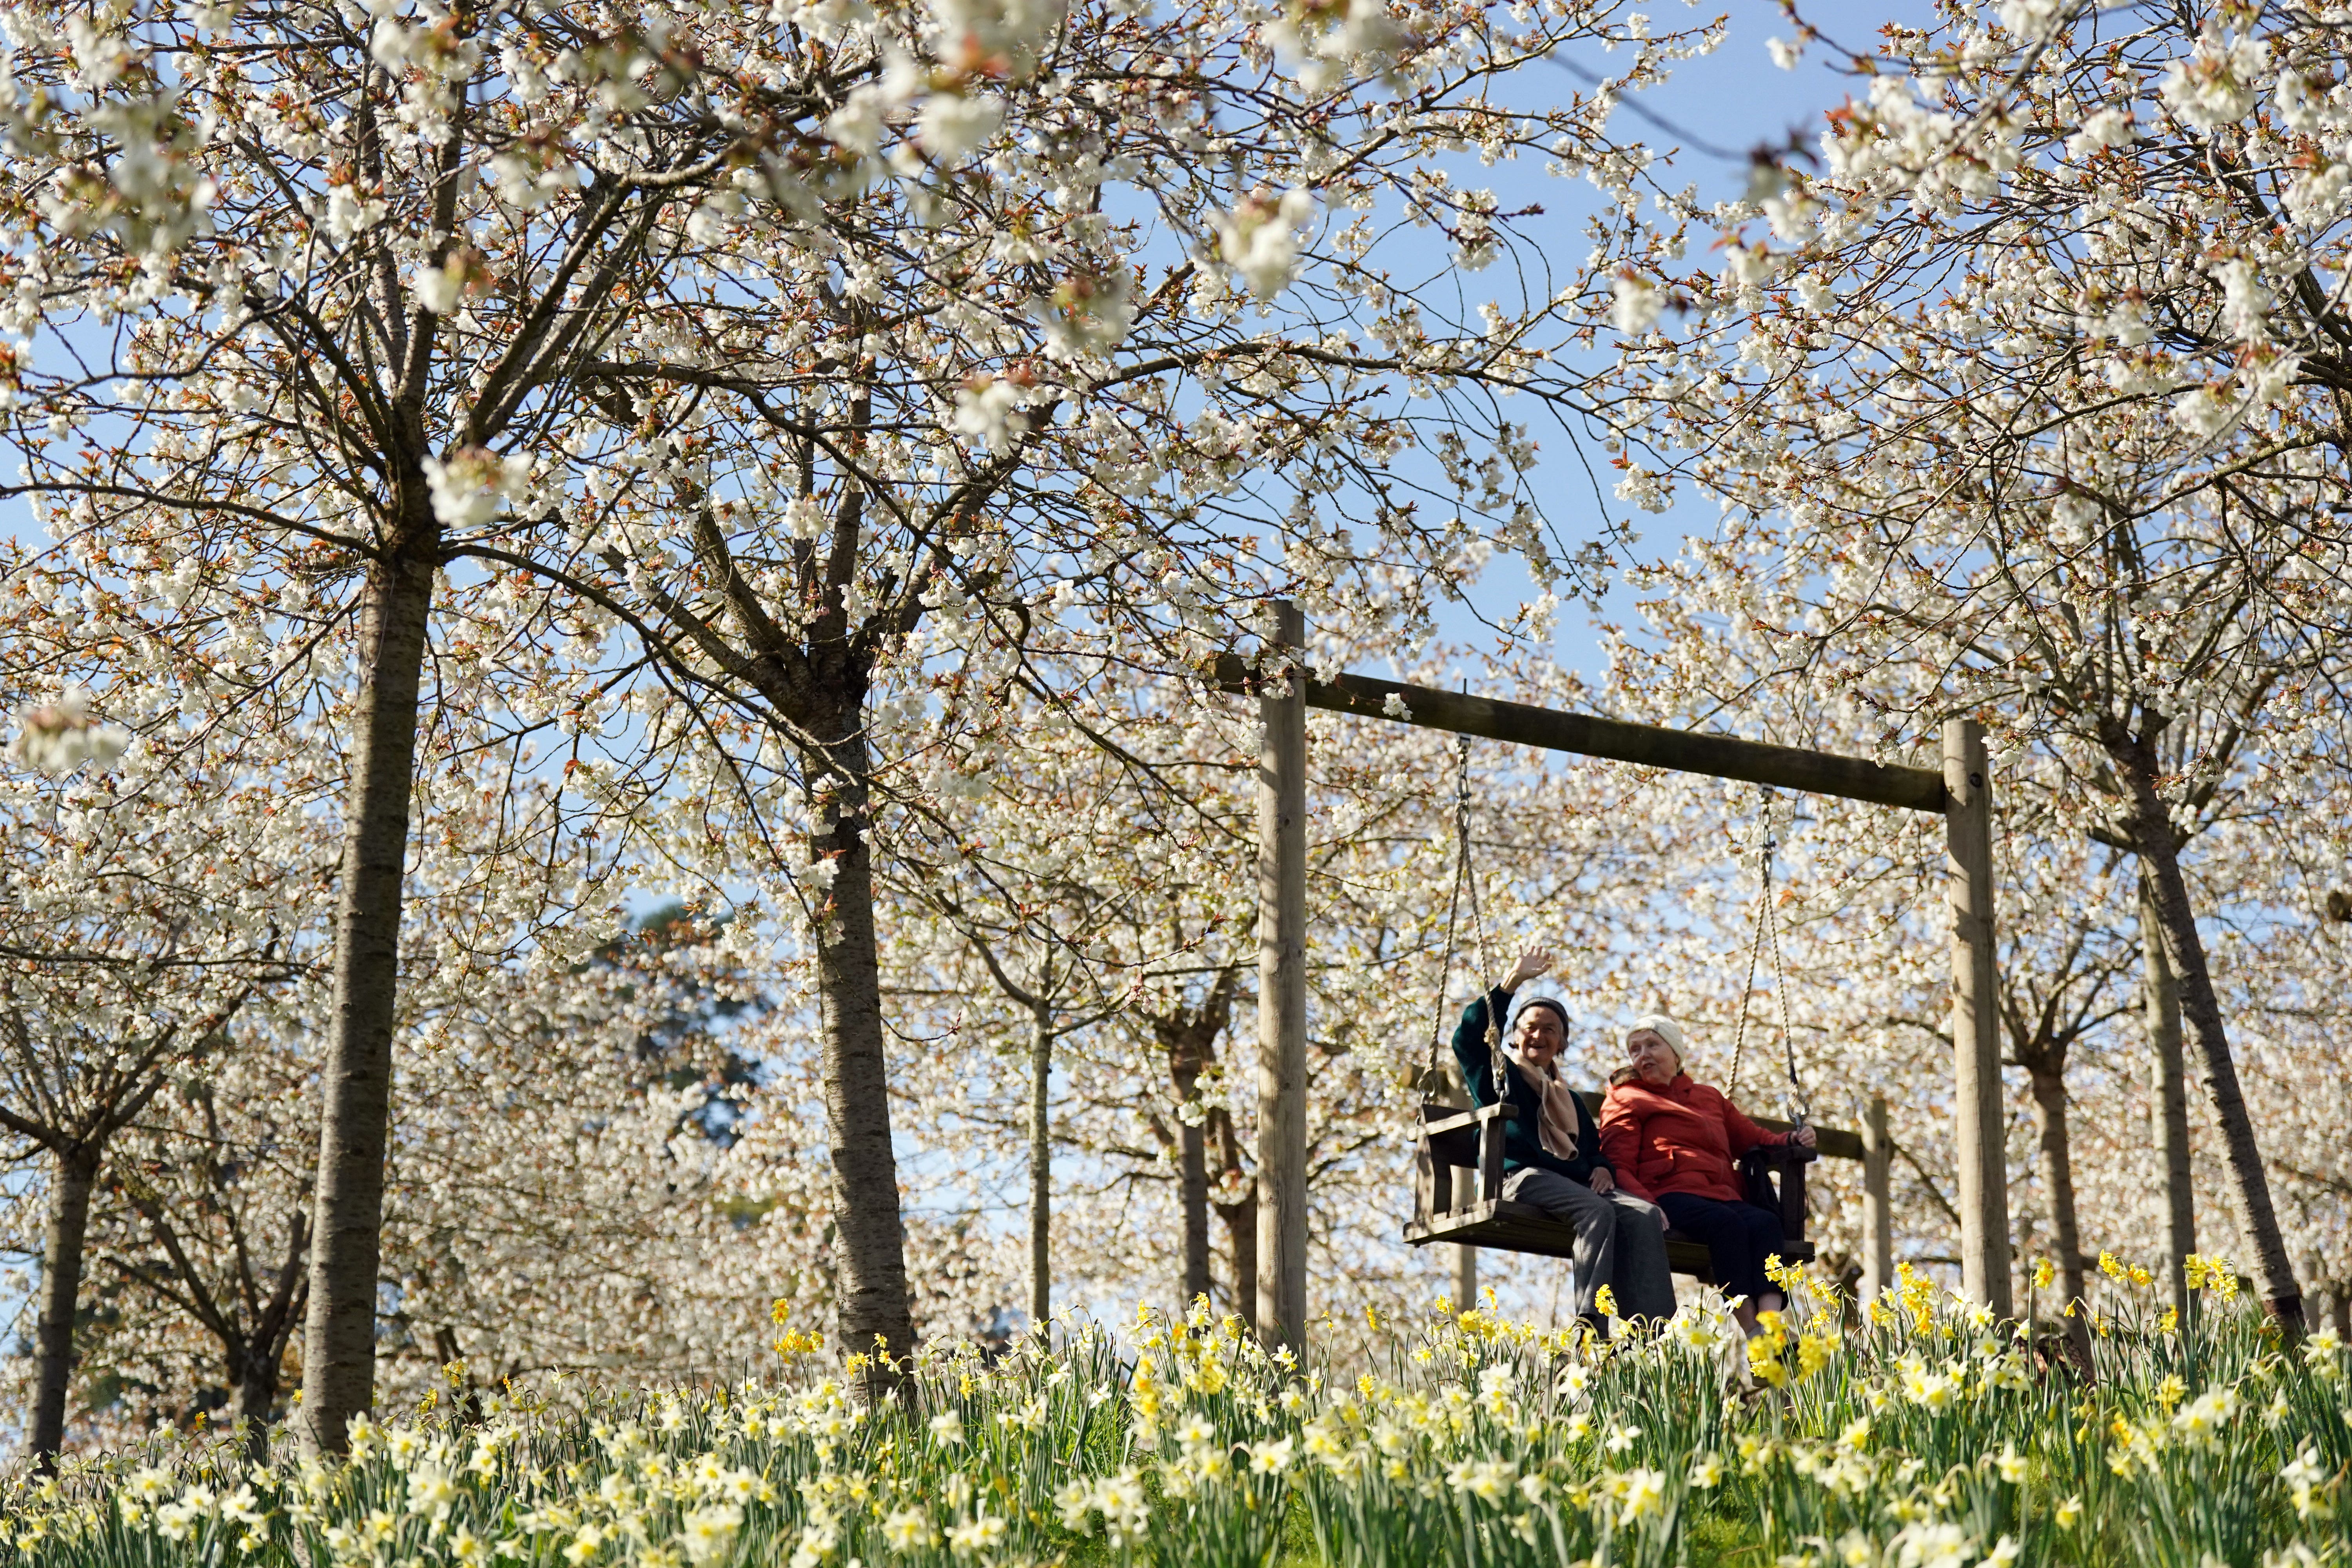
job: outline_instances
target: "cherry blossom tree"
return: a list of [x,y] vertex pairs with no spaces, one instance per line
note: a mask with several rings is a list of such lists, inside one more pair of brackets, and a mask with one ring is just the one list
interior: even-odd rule
[[[969,1039],[1021,1040],[1029,1076],[1025,1126],[1028,1184],[1029,1320],[1041,1325],[1053,1318],[1053,1165],[1052,1079],[1056,1043],[1068,1034],[1092,1026],[1121,1008],[1121,976],[1097,944],[1103,924],[1117,916],[1118,894],[1076,873],[1097,847],[1120,839],[1101,819],[1099,804],[1057,791],[1045,797],[1002,801],[1004,809],[976,824],[956,850],[968,877],[942,878],[934,866],[894,912],[903,920],[929,913],[946,928],[921,980],[923,995],[934,1001],[942,987],[961,1003],[956,1034]],[[991,1005],[972,1010],[992,988],[1021,1020],[1013,1028]],[[1033,767],[1044,760],[1033,752],[1023,759]]]
[[[171,1080],[172,1071],[201,1052],[236,1002],[220,1005],[210,1015],[180,1016],[144,987],[105,984],[119,977],[84,966],[72,981],[38,987],[16,979],[0,1003],[0,1041],[5,1041],[6,1104],[0,1104],[0,1130],[49,1152],[48,1214],[43,1247],[35,1397],[28,1441],[31,1453],[52,1461],[63,1440],[92,1198],[110,1146]],[[120,1021],[113,1027],[77,1028],[75,1020],[89,1014]]]
[[[714,888],[740,877],[754,845],[775,907],[806,922],[824,1035],[842,1246],[842,1340],[903,1357],[910,1342],[875,917],[876,858],[892,855],[892,817],[1021,740],[996,721],[1016,688],[1057,708],[1087,681],[1136,667],[1168,673],[1264,627],[1266,601],[1294,593],[1345,643],[1425,621],[1500,542],[1530,556],[1548,583],[1577,572],[1584,543],[1552,529],[1529,482],[1535,425],[1591,412],[1577,346],[1609,297],[1606,266],[1561,267],[1489,191],[1459,188],[1439,163],[1457,146],[1589,176],[1614,206],[1593,227],[1606,252],[1665,243],[1640,216],[1645,157],[1608,139],[1607,107],[1704,39],[1646,36],[1647,19],[1606,5],[1269,14],[948,4],[868,16],[813,9],[797,23],[826,76],[801,125],[823,138],[805,164],[753,177],[687,225],[698,266],[670,275],[679,326],[616,331],[581,371],[605,389],[597,417],[573,433],[584,489],[560,583],[633,625],[685,699],[652,714],[647,742],[702,752],[686,770],[738,792],[740,805],[693,807]],[[1536,114],[1501,107],[1502,74],[1587,44],[1625,47],[1624,69],[1600,92]],[[1510,255],[1487,300],[1397,279],[1427,247],[1382,232],[1390,216],[1424,225],[1473,272]]]
[[[1254,1276],[1255,1209],[1230,1112],[1195,1096],[1239,994],[1241,960],[1231,936],[1252,919],[1239,861],[1249,832],[1231,731],[1202,721],[1202,694],[1175,682],[1140,682],[1076,708],[1031,712],[1019,750],[976,773],[973,795],[949,796],[926,836],[909,834],[890,879],[893,908],[932,910],[945,925],[908,980],[953,997],[955,1037],[974,1044],[1028,1040],[1032,1322],[1050,1318],[1045,1216],[1053,1142],[1074,1145],[1083,1159],[1081,1181],[1103,1183],[1103,1128],[1137,1109],[1103,1087],[1132,1082],[1132,1053],[1166,1053],[1172,1077],[1141,1098],[1163,1103],[1172,1085],[1177,1103],[1146,1111],[1141,1121],[1177,1160],[1185,1263],[1180,1299],[1208,1293],[1209,1146],[1217,1145],[1224,1215],[1242,1280]],[[1077,1102],[1055,1129],[1047,1047],[1069,1036],[1072,1050],[1061,1052],[1065,1098]],[[1005,973],[1013,936],[1028,955],[1025,973],[1058,979],[1058,999]],[[989,1003],[992,987],[1027,1012],[1024,1027]],[[1254,1287],[1230,1299],[1246,1317],[1254,1309]],[[1095,1283],[1104,1273],[1088,1259],[1074,1272]]]
[[2324,455],[2341,439],[2338,276],[2348,227],[2336,170],[2347,135],[2334,25],[2300,11],[2063,4],[1939,7],[1932,25],[1890,30],[1864,98],[1833,114],[1819,167],[1713,215],[1726,239],[1723,271],[1647,280],[1692,309],[1683,330],[1627,334],[1626,363],[1648,404],[1629,424],[1661,497],[1679,475],[1733,503],[1725,534],[1653,582],[1769,646],[1724,701],[1752,701],[1800,679],[1873,714],[1890,750],[1948,712],[1982,713],[2015,757],[2005,769],[2087,837],[2127,848],[2143,865],[2201,1079],[2225,1136],[2229,1188],[2266,1301],[2292,1323],[2299,1297],[2243,1097],[2182,851],[2217,820],[2290,798],[2312,693],[2340,689],[2347,545],[2338,468]]
[[[74,713],[84,737],[59,736],[58,712],[86,706],[79,693],[59,702],[22,709],[16,755],[65,773],[0,771],[0,816],[8,847],[5,898],[13,918],[0,951],[0,1128],[19,1149],[47,1154],[39,1314],[28,1446],[46,1463],[65,1438],[93,1200],[101,1199],[113,1147],[152,1113],[159,1097],[222,1047],[230,1022],[262,990],[287,983],[310,959],[303,931],[287,911],[315,898],[325,879],[323,859],[305,856],[301,826],[274,820],[283,782],[259,756],[253,773],[163,771],[134,752],[119,773],[97,761],[128,742],[89,742],[96,720]],[[0,684],[16,696],[42,675],[10,658],[0,669]]]
[[106,1310],[94,1324],[82,1382],[99,1431],[132,1432],[163,1417],[185,1425],[216,1412],[244,1427],[249,1454],[266,1458],[269,1428],[281,1414],[283,1368],[305,1306],[314,1125],[307,1080],[316,1059],[285,1033],[316,1021],[289,991],[314,1004],[324,993],[319,976],[255,999],[224,1027],[218,1047],[187,1068],[117,1143],[100,1211],[93,1215],[91,1254]]
[[[797,89],[766,85],[760,45],[738,40],[708,70],[667,19],[617,23],[593,7],[368,12],[299,3],[252,8],[24,6],[13,15],[6,101],[13,188],[29,194],[8,207],[10,439],[26,464],[11,493],[35,497],[62,547],[110,560],[117,591],[183,609],[183,635],[228,643],[219,673],[239,700],[309,672],[317,638],[349,627],[352,686],[336,706],[350,746],[331,1052],[326,1068],[302,1414],[312,1444],[339,1447],[346,1418],[369,1403],[402,896],[423,715],[512,649],[495,631],[428,652],[440,578],[476,550],[528,535],[566,480],[555,447],[588,404],[581,368],[674,258],[656,237],[708,200],[732,201],[743,171],[796,147]],[[547,726],[583,698],[539,689],[524,727]],[[530,617],[474,574],[451,593],[487,592],[489,619]],[[236,628],[276,618],[286,630],[274,647]],[[596,634],[573,622],[575,648]]]

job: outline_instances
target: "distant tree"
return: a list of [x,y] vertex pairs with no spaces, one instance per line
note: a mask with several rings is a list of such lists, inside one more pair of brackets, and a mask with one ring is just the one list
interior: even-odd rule
[[[324,874],[318,859],[305,863],[302,825],[275,822],[268,763],[257,757],[259,789],[139,770],[129,776],[95,773],[86,754],[62,777],[0,771],[0,827],[7,843],[9,928],[0,939],[0,1126],[18,1158],[36,1150],[45,1156],[46,1216],[29,1450],[47,1464],[64,1439],[92,1205],[100,1195],[110,1150],[177,1080],[223,1047],[229,1024],[259,991],[292,979],[302,933],[288,913],[315,895]],[[17,752],[54,764],[68,760],[39,732],[43,713],[23,721]]]
[[[161,1411],[184,1422],[215,1408],[244,1426],[249,1455],[268,1458],[269,1427],[282,1415],[282,1368],[301,1323],[307,1291],[311,1160],[315,1150],[304,1070],[312,1059],[282,1040],[263,1047],[253,1037],[286,1016],[278,1007],[247,1008],[225,1029],[221,1049],[186,1066],[176,1082],[121,1140],[106,1187],[106,1212],[93,1227],[92,1254],[107,1275],[110,1321],[88,1383],[137,1424]],[[184,1359],[172,1353],[193,1334],[207,1353]]]
[[730,962],[710,942],[714,927],[685,903],[673,899],[635,916],[627,933],[596,949],[590,962],[611,972],[626,1003],[652,1008],[650,1019],[632,1046],[635,1061],[649,1081],[676,1095],[698,1089],[703,1099],[683,1115],[704,1137],[724,1147],[738,1139],[748,1098],[760,1081],[760,1063],[740,1048],[737,1033],[767,1005],[755,979],[740,962]]

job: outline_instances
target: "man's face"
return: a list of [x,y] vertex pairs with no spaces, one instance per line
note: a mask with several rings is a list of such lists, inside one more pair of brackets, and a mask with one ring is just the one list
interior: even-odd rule
[[1538,1068],[1549,1067],[1564,1047],[1564,1032],[1558,1015],[1549,1007],[1530,1006],[1522,1013],[1516,1026],[1514,1038],[1522,1059]]

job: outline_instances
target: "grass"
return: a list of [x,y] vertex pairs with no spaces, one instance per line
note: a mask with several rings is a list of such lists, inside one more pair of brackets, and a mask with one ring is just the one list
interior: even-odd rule
[[2005,1565],[2350,1568],[2337,1510],[2352,1457],[2346,1350],[2326,1335],[2286,1345],[2243,1304],[2209,1294],[2182,1323],[2143,1309],[2096,1321],[2092,1374],[2042,1361],[2020,1333],[1912,1281],[1869,1314],[1812,1296],[1749,1343],[1717,1311],[1686,1310],[1662,1332],[1596,1346],[1466,1310],[1391,1330],[1385,1365],[1348,1374],[1295,1368],[1204,1312],[1024,1344],[992,1363],[967,1345],[928,1351],[896,1400],[863,1411],[806,1336],[794,1336],[772,1377],[731,1386],[637,1390],[551,1381],[463,1420],[437,1408],[358,1428],[348,1463],[247,1463],[232,1435],[160,1434],[132,1449],[74,1458],[54,1479],[18,1476],[0,1496],[0,1558],[46,1568],[899,1568],[1063,1563],[1077,1568],[1520,1568]]

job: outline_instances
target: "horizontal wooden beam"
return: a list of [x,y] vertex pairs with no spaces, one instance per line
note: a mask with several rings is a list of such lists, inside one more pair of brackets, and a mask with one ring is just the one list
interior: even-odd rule
[[[1819,1126],[1815,1126],[1817,1151],[1823,1157],[1860,1162],[1864,1159],[1864,1145],[1861,1134],[1855,1131]],[[1751,1115],[1750,1120],[1766,1131],[1789,1131],[1795,1124],[1775,1118]]]
[[[1323,683],[1300,671],[1308,707],[1391,721],[1507,742],[1942,815],[1947,804],[1941,772],[1724,736],[1638,724],[1349,674]],[[1219,689],[1242,693],[1253,691],[1263,678],[1242,655],[1228,652],[1214,658],[1212,676]]]

